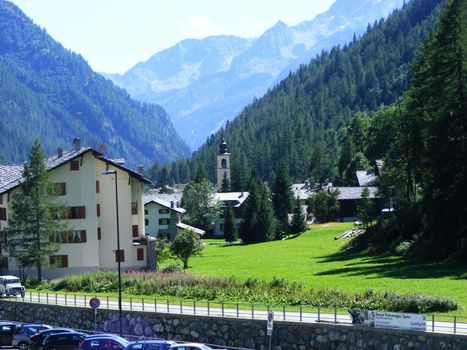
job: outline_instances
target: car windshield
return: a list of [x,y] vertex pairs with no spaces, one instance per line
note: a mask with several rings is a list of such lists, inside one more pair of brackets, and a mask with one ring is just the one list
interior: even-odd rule
[[20,279],[18,278],[12,278],[11,279],[7,279],[6,278],[5,283],[9,284],[12,283],[20,283]]

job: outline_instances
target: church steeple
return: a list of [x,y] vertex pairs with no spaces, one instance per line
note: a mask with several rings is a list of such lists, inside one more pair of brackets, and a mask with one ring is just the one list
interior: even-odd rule
[[219,190],[222,190],[222,185],[225,180],[229,182],[229,184],[231,180],[230,175],[230,154],[227,149],[227,143],[223,137],[219,145],[219,153],[217,157],[217,185]]

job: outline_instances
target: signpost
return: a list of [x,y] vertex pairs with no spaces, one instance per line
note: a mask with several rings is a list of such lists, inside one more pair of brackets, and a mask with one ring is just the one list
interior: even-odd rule
[[97,309],[100,305],[100,299],[96,298],[91,298],[89,302],[90,307],[94,310],[94,330],[97,331],[97,321],[96,323],[97,315]]
[[267,318],[267,334],[269,338],[269,350],[271,349],[272,332],[273,328],[274,312],[272,311],[268,311]]

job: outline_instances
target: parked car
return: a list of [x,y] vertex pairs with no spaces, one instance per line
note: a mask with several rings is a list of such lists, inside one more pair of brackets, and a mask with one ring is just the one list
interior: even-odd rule
[[19,278],[15,276],[7,275],[3,275],[1,276],[0,277],[0,296],[1,298],[4,294],[6,297],[15,296],[20,296],[24,298],[25,294],[25,287],[21,285],[21,282]]
[[17,328],[20,324],[14,322],[10,322],[4,321],[0,323],[0,347],[10,347],[12,346],[13,338],[14,333],[15,333]]
[[127,347],[129,343],[127,340],[116,335],[94,335],[86,338],[80,345],[79,349],[82,350],[123,350]]
[[17,348],[20,350],[29,350],[30,338],[31,336],[41,331],[48,329],[52,329],[53,327],[49,325],[39,324],[21,324],[17,329],[15,334],[13,336],[12,346]]
[[78,350],[81,344],[84,340],[86,338],[87,334],[79,332],[71,331],[73,332],[68,332],[52,334],[47,336],[44,340],[42,346],[42,350]]
[[164,340],[160,339],[162,340],[152,340],[138,341],[132,342],[127,346],[125,350],[167,350],[169,349],[171,345],[175,345],[177,343],[173,341]]
[[199,343],[184,343],[180,344],[176,344],[169,347],[170,350],[213,350],[212,348],[206,345]]
[[54,328],[50,329],[47,329],[40,332],[31,336],[30,338],[30,342],[29,346],[30,350],[40,350],[43,342],[46,337],[53,334],[69,332],[73,332],[74,330],[66,328]]

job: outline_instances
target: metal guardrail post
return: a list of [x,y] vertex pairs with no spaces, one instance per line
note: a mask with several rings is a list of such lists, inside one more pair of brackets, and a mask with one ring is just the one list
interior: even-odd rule
[[337,310],[335,306],[334,309],[334,323],[337,323]]
[[38,303],[42,302],[41,301],[40,296],[40,292],[36,293],[38,294]]
[[196,314],[196,301],[193,301],[193,310],[195,316]]
[[157,311],[157,300],[158,299],[154,298],[154,309],[156,313]]
[[46,303],[49,304],[49,294],[50,293],[46,292]]
[[252,319],[254,319],[254,304],[251,304],[251,311]]
[[180,300],[180,313],[183,314],[183,303],[181,299]]
[[283,306],[283,319],[285,322],[286,318],[286,309],[284,304]]
[[170,310],[169,301],[167,298],[167,313],[170,313]]
[[221,302],[222,308],[222,317],[224,317],[224,302]]
[[300,306],[300,322],[302,322],[302,315],[303,313],[302,306]]
[[65,292],[65,306],[67,306],[67,295]]
[[84,295],[84,307],[86,307],[86,295]]
[[109,298],[107,295],[106,297],[107,309],[109,309]]
[[58,303],[58,296],[56,292],[55,294],[55,305],[59,304]]
[[239,318],[239,303],[237,303],[237,310],[236,308],[237,314],[237,318]]
[[210,316],[210,303],[208,300],[207,304],[207,308],[208,316]]
[[145,308],[144,305],[144,298],[142,298],[142,310],[143,312]]
[[457,317],[455,316],[454,316],[454,325],[453,330],[455,335],[456,334],[456,330],[457,326],[456,328]]
[[433,313],[432,318],[432,332],[434,332],[435,326],[435,317]]
[[74,306],[76,306],[76,294],[74,294]]
[[133,308],[132,297],[130,297],[130,310],[132,311]]
[[320,322],[321,321],[320,318],[320,306],[318,306],[318,320],[316,321]]

